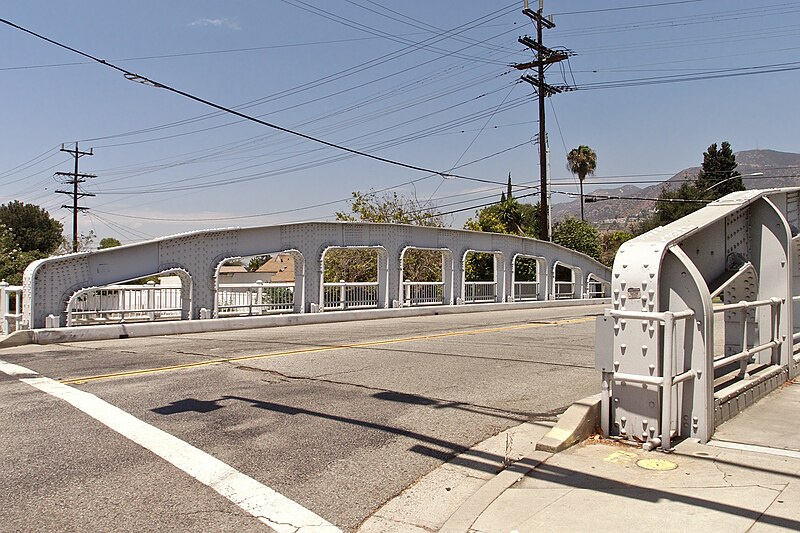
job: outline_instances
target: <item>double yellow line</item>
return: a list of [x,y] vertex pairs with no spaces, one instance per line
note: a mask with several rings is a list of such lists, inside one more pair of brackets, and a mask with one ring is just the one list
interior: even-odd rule
[[363,348],[407,342],[471,335],[554,326],[584,322],[594,320],[594,317],[581,317],[548,322],[523,324],[490,328],[485,328],[463,331],[455,331],[442,333],[349,344],[308,348],[262,354],[216,359],[189,363],[113,373],[61,380],[61,383],[74,385],[97,381],[156,373],[218,365],[258,359],[265,359],[338,350]]

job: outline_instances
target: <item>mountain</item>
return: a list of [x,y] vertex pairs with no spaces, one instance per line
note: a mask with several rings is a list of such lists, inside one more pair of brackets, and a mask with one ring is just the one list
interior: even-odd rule
[[[646,198],[656,198],[665,186],[676,188],[682,181],[695,178],[700,170],[699,166],[685,169],[662,183],[642,188],[632,185],[611,189],[596,189],[589,193],[585,193],[585,197],[598,196],[623,197],[627,199],[604,199],[594,202],[585,202],[585,215],[587,220],[603,228],[623,228],[650,214],[654,208],[655,202]],[[781,152],[770,150],[749,150],[736,153],[737,169],[744,177],[743,181],[747,189],[753,189],[800,186],[800,154]],[[569,216],[580,217],[580,201],[577,199],[552,205],[553,218],[556,222]],[[591,185],[591,177],[587,177],[584,185]],[[746,176],[761,172],[764,176]]]

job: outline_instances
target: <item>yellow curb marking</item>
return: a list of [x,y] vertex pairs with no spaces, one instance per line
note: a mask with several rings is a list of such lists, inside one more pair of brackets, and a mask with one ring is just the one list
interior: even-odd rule
[[88,382],[162,372],[194,368],[259,359],[264,359],[339,350],[370,347],[383,345],[451,337],[544,327],[586,322],[595,319],[591,317],[587,317],[561,320],[548,323],[542,323],[524,324],[491,328],[485,328],[467,331],[458,331],[411,337],[407,337],[360,343],[309,348],[286,351],[219,359],[152,368],[107,374],[60,380],[63,384],[82,384]]

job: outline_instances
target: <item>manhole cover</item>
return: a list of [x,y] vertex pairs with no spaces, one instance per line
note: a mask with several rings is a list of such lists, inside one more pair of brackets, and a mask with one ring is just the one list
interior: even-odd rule
[[674,470],[679,466],[675,463],[662,459],[644,459],[637,461],[636,465],[645,469],[657,471],[663,471]]

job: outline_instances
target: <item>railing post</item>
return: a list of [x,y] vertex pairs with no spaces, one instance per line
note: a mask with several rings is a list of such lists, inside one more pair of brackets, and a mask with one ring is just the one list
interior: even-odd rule
[[340,280],[339,303],[340,308],[344,310],[346,307],[346,289],[345,282],[342,278],[342,280]]
[[662,376],[663,380],[662,389],[662,408],[661,425],[662,449],[669,452],[671,448],[671,429],[673,374],[675,325],[673,312],[668,311],[664,313],[664,338],[662,360]]
[[5,279],[0,281],[0,334],[10,334],[7,316],[9,312],[9,301],[7,287],[9,287],[9,283],[7,283]]
[[[148,289],[147,290],[148,298],[147,307],[150,309],[155,309],[155,282],[151,280],[147,282]],[[148,314],[149,320],[155,320],[155,312],[151,310]]]

